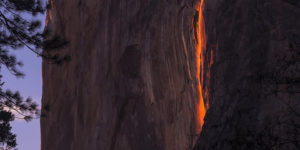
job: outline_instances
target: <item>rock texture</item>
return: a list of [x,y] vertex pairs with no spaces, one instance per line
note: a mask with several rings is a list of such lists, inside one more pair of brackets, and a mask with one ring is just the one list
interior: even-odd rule
[[41,119],[42,150],[154,150],[187,150],[192,149],[197,137],[195,129],[196,119],[195,105],[199,99],[196,76],[194,25],[193,21],[197,13],[195,7],[198,1],[186,0],[81,0],[52,0],[52,8],[48,14],[48,23],[47,28],[63,36],[70,41],[69,46],[63,49],[61,53],[71,55],[71,61],[60,66],[53,65],[43,62],[43,95],[42,102],[43,108],[42,113],[46,116]]
[[[70,45],[59,52],[71,55],[72,61],[59,66],[43,63],[43,108],[42,113],[46,115],[41,120],[42,150],[172,150],[263,150],[300,149],[300,111],[300,94],[300,29],[300,0],[204,0],[204,17],[206,37],[206,47],[201,53],[201,66],[197,66],[196,40],[199,14],[199,1],[191,0],[54,0],[50,3],[54,6],[48,14],[48,28],[70,40]],[[196,132],[197,114],[197,107],[200,97],[197,78],[201,80],[202,94],[205,102],[209,107],[199,140]],[[196,72],[199,67],[201,72]]]
[[204,16],[207,39],[207,48],[205,52],[205,73],[203,85],[210,103],[210,108],[207,113],[201,135],[195,148],[197,150],[252,150],[256,149],[266,150],[283,149],[290,150],[299,149],[299,126],[300,122],[299,118],[300,82],[300,29],[300,0],[205,0],[205,5]]

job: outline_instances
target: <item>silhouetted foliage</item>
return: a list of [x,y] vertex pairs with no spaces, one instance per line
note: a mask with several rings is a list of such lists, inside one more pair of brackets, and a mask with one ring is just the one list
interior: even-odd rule
[[[16,57],[10,53],[10,51],[22,48],[26,48],[51,63],[59,64],[70,58],[67,56],[51,55],[49,51],[57,49],[67,44],[66,40],[59,36],[50,36],[50,31],[40,32],[41,22],[35,19],[30,20],[29,18],[34,18],[36,15],[45,13],[48,7],[47,5],[43,4],[43,0],[0,0],[0,69],[5,66],[9,71],[10,73],[16,77],[22,77],[25,75],[17,68],[23,65],[22,62],[18,61]],[[0,74],[0,145],[5,146],[10,149],[16,147],[16,135],[11,132],[10,122],[19,116],[19,119],[23,119],[27,121],[39,116],[39,111],[36,103],[31,100],[30,98],[24,99],[20,96],[19,92],[13,92],[9,90],[3,90],[3,86],[4,82],[1,80],[2,76]]]

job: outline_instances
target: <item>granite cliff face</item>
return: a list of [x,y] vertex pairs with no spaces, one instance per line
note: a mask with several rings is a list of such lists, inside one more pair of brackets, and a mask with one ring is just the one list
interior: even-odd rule
[[[48,13],[48,28],[70,40],[70,45],[59,52],[71,55],[72,61],[59,66],[43,63],[43,112],[46,116],[41,119],[42,143],[43,150],[179,150],[191,150],[274,149],[299,149],[300,143],[281,140],[286,139],[299,140],[300,113],[298,101],[300,97],[299,65],[300,55],[299,49],[300,37],[300,1],[293,0],[204,0],[202,6],[200,0],[88,0],[54,0],[50,2],[53,7]],[[199,138],[199,123],[206,112],[200,110],[207,109],[204,125]],[[203,9],[203,19],[201,9]]]
[[197,113],[196,108],[199,98],[197,87],[196,68],[195,27],[197,23],[192,23],[197,16],[196,1],[188,0],[180,1],[142,0],[52,0],[52,8],[48,13],[48,23],[47,28],[52,29],[54,33],[58,33],[70,41],[70,45],[60,52],[71,55],[71,61],[60,66],[43,63],[43,93],[42,104],[45,117],[41,119],[42,137],[42,150],[134,150],[185,150],[192,149],[197,138],[196,127]]
[[210,104],[210,108],[206,114],[205,121],[200,138],[195,149],[198,150],[252,150],[256,149],[260,150],[283,149],[290,150],[299,149],[299,128],[300,122],[299,118],[300,82],[300,22],[299,18],[300,14],[300,1],[295,0],[205,0],[204,18],[205,22],[207,41],[204,60],[205,64],[205,73],[203,85],[208,92],[206,99],[209,99]]

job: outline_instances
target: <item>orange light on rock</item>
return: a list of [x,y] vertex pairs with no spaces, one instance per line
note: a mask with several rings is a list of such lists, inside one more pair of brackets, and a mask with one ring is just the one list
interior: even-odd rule
[[47,26],[50,21],[51,21],[53,17],[52,14],[52,10],[51,10],[53,6],[53,0],[49,0],[49,3],[51,8],[47,10],[47,13],[45,22],[45,26]]
[[204,8],[203,0],[201,0],[201,1],[197,8],[199,14],[198,15],[198,20],[196,30],[197,35],[196,40],[197,38],[196,53],[196,63],[197,67],[196,76],[198,84],[199,100],[197,106],[197,129],[196,127],[197,133],[201,133],[202,127],[204,123],[204,119],[206,112],[205,103],[204,103],[202,87],[201,82],[202,81],[201,78],[203,78],[203,72],[200,71],[203,67],[204,64],[201,56],[202,54],[202,52],[205,48],[206,41],[205,36],[205,28],[203,14],[203,6]]

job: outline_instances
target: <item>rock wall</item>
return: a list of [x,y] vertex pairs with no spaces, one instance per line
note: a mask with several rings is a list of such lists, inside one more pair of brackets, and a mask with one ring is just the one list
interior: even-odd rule
[[[58,66],[43,62],[43,84],[42,113],[46,116],[41,119],[42,150],[86,150],[188,150],[193,149],[197,150],[268,149],[299,149],[300,117],[299,107],[300,89],[300,54],[299,50],[300,42],[300,1],[293,0],[204,0],[205,48],[201,53],[200,74],[197,70],[196,36],[197,20],[200,1],[186,0],[84,0],[52,0],[53,7],[48,14],[48,28],[70,40],[70,45],[59,52],[63,54],[70,54],[72,59],[69,63]],[[201,80],[202,95],[207,108],[209,107],[199,140],[197,133],[197,107],[200,97],[197,79]]]
[[48,28],[66,38],[70,43],[67,47],[60,51],[61,54],[70,54],[71,61],[60,66],[49,64],[43,61],[43,82],[42,113],[46,116],[41,118],[42,150],[159,150],[191,150],[198,136],[195,130],[196,111],[195,107],[199,97],[196,74],[195,37],[193,30],[195,26],[193,21],[197,13],[195,7],[198,2],[190,0],[85,0],[53,0],[51,9],[48,13]]
[[299,128],[300,122],[299,118],[300,80],[300,29],[300,22],[299,18],[300,14],[300,1],[294,0],[205,0],[204,20],[206,29],[207,43],[205,54],[205,73],[204,84],[210,104],[210,108],[206,114],[205,121],[201,135],[195,148],[197,150],[248,150],[285,149],[290,150],[299,149]]

